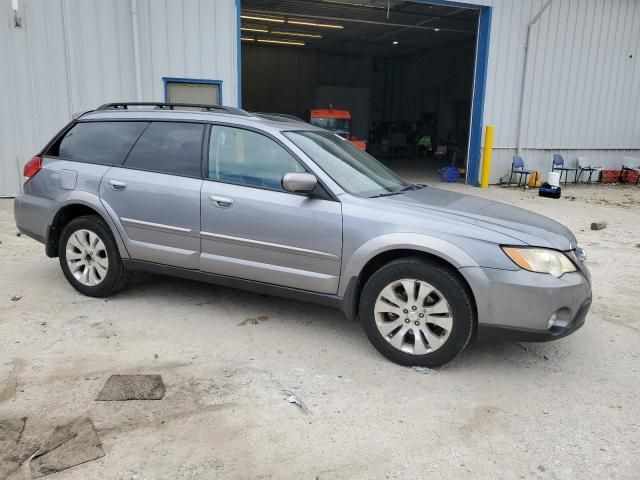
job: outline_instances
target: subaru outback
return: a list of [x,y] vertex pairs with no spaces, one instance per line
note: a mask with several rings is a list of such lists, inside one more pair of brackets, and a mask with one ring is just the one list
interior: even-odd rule
[[388,359],[403,365],[439,366],[453,359],[478,334],[541,342],[564,337],[582,326],[591,303],[591,283],[583,252],[570,230],[553,220],[509,205],[402,180],[382,164],[337,135],[284,115],[249,113],[235,108],[174,104],[112,103],[78,116],[60,131],[24,168],[24,193],[15,199],[15,220],[20,231],[44,244],[47,257],[57,257],[65,277],[83,295],[105,297],[123,288],[133,271],[143,270],[339,307],[349,319],[358,319],[372,345]]

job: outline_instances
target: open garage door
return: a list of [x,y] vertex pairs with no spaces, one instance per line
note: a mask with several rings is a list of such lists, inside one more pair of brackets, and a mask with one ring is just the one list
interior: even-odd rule
[[470,155],[470,146],[478,29],[480,10],[474,8],[396,0],[243,0],[241,13],[242,77],[242,105],[246,110],[289,114],[337,130],[341,135],[364,141],[368,152],[411,181],[432,180],[441,167],[451,165],[465,172]]

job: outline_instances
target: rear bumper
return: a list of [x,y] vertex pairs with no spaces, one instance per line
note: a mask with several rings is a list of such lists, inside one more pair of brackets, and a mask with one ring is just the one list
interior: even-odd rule
[[[478,317],[478,334],[482,337],[498,337],[516,339],[527,341],[548,341],[564,337],[579,329],[584,323],[591,304],[591,286],[588,272],[585,267],[582,271],[568,273],[559,278],[546,274],[533,273],[523,270],[502,270],[473,267],[459,269],[470,285],[475,297]],[[550,329],[549,322],[552,317],[555,319]]]
[[14,217],[18,230],[22,233],[42,243],[46,243],[46,237],[47,233],[50,209],[53,201],[49,199],[29,194],[23,194],[16,197],[14,201]]

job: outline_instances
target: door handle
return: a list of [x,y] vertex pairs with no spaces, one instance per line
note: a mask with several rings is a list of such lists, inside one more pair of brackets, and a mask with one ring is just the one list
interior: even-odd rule
[[120,191],[125,190],[127,186],[126,182],[115,180],[109,180],[109,183],[113,190]]
[[227,208],[233,205],[233,199],[232,199],[225,197],[214,195],[212,195],[209,197],[215,206],[222,208]]

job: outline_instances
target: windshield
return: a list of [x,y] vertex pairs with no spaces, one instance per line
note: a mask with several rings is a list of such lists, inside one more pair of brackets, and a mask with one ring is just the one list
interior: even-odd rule
[[337,183],[346,191],[354,195],[364,197],[372,197],[406,190],[411,186],[371,156],[355,147],[350,142],[330,133],[310,131],[291,131],[283,133],[302,150]]
[[349,135],[351,132],[351,119],[324,118],[320,117],[315,117],[310,119],[310,123],[315,126],[334,132],[340,135]]

